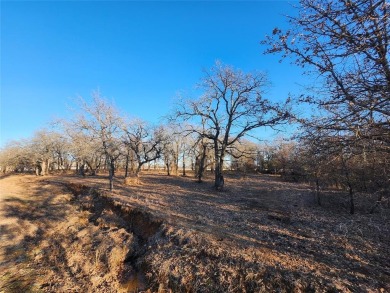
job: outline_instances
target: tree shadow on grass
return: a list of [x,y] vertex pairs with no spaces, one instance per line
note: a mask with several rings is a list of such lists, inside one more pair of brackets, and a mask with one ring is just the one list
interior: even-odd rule
[[[106,194],[112,199],[124,205],[148,209],[153,213],[158,213],[165,221],[185,229],[193,229],[220,239],[221,243],[231,244],[244,253],[247,248],[265,253],[264,258],[275,258],[279,267],[278,272],[287,276],[296,275],[300,278],[322,280],[327,283],[331,283],[335,280],[355,291],[363,290],[358,286],[364,285],[369,288],[385,287],[389,280],[388,254],[385,246],[378,245],[373,238],[356,237],[354,230],[349,236],[340,226],[351,220],[351,227],[346,227],[349,232],[355,219],[365,220],[357,215],[353,218],[347,215],[345,217],[316,206],[308,188],[278,181],[274,182],[269,178],[254,180],[239,180],[232,178],[232,186],[223,192],[215,192],[209,183],[198,184],[189,178],[184,178],[152,175],[143,177],[139,186],[124,186],[118,178],[115,192]],[[39,221],[46,218],[56,220],[55,201],[47,198],[46,206],[53,204],[54,210],[39,212],[39,207],[44,204],[43,198],[39,204],[21,202],[22,208],[12,212],[23,220]],[[287,263],[294,260],[295,267]],[[235,262],[233,257],[228,263]],[[31,211],[26,206],[32,206]],[[200,254],[195,257],[205,257]],[[310,264],[310,269],[304,266]],[[182,251],[180,246],[177,251]],[[385,248],[382,252],[381,247]]]
[[[290,261],[296,263],[296,269],[291,269],[292,273],[306,274],[307,277],[321,279],[325,282],[330,283],[337,279],[351,289],[359,291],[361,285],[379,287],[386,287],[390,280],[390,267],[386,264],[389,260],[385,245],[386,239],[381,239],[380,243],[371,237],[363,237],[356,233],[356,221],[365,221],[364,215],[355,215],[353,219],[348,213],[332,212],[328,208],[317,207],[310,189],[306,186],[287,183],[267,177],[253,178],[246,180],[235,180],[231,177],[232,186],[223,192],[216,192],[210,188],[210,184],[197,184],[190,179],[164,176],[150,175],[142,179],[144,185],[131,187],[119,187],[119,194],[126,195],[130,204],[143,204],[167,220],[174,218],[173,224],[192,229],[214,236],[222,241],[232,241],[234,246],[265,251],[277,258],[282,267]],[[346,227],[349,231],[345,233],[343,224],[352,226]],[[122,196],[121,200],[126,203],[126,196]],[[305,263],[309,264],[312,268],[305,268]],[[304,271],[298,270],[300,265]],[[133,198],[140,199],[131,202]],[[286,267],[292,267],[289,263]]]
[[67,199],[64,195],[64,188],[40,181],[26,190],[24,194],[8,196],[6,191],[1,203],[1,212],[0,233],[1,237],[0,250],[0,269],[4,272],[1,282],[0,291],[9,292],[31,292],[40,291],[35,286],[35,280],[39,272],[33,262],[34,252],[42,241],[45,240],[46,232],[57,223],[63,220],[66,215],[66,211],[65,206]]

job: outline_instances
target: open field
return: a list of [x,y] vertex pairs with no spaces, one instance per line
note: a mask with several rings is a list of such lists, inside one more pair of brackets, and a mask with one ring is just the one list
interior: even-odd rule
[[147,173],[141,176],[140,184],[125,185],[122,178],[116,179],[115,191],[111,193],[107,190],[108,180],[102,176],[79,177],[75,176],[53,176],[13,175],[0,178],[0,292],[132,292],[137,291],[170,292],[390,292],[390,209],[385,207],[369,215],[370,206],[364,197],[357,197],[357,214],[348,215],[347,197],[336,193],[325,194],[323,207],[316,206],[312,192],[307,185],[283,182],[277,177],[262,175],[249,175],[244,178],[226,175],[226,189],[221,192],[213,190],[210,177],[201,185],[192,178]]

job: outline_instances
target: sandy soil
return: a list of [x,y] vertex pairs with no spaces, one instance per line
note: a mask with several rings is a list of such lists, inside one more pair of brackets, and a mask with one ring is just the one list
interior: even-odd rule
[[390,292],[390,210],[384,207],[371,216],[367,196],[357,196],[357,215],[348,215],[347,197],[334,192],[324,195],[322,208],[316,205],[309,186],[284,182],[275,176],[251,175],[244,178],[226,175],[226,188],[221,192],[213,190],[210,178],[200,185],[190,177],[166,176],[162,174],[143,174],[140,184],[124,185],[122,179],[117,179],[114,193],[107,190],[107,179],[102,176],[91,177],[14,175],[0,178],[0,292],[129,292],[136,291],[171,292]]

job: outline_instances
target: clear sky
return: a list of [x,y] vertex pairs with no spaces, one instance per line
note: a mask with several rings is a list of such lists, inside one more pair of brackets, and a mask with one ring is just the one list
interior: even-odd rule
[[209,68],[218,60],[246,71],[258,70],[267,72],[272,83],[268,95],[269,99],[280,100],[286,98],[289,92],[294,93],[302,90],[298,84],[304,82],[300,70],[287,62],[279,63],[279,56],[262,55],[264,49],[259,42],[276,27],[287,28],[286,15],[293,15],[297,12],[292,7],[290,1],[204,1],[200,2],[184,1],[171,1],[148,2],[126,1],[1,1],[1,134],[0,147],[10,140],[29,137],[37,130],[46,126],[53,118],[70,116],[68,106],[78,94],[88,99],[92,91],[99,88],[103,96],[111,99],[122,112],[157,124],[159,118],[168,113],[178,92],[192,93],[196,84],[203,75],[202,70]]

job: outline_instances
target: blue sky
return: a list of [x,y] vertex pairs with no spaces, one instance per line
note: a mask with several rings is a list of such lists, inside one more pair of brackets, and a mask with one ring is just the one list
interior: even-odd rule
[[282,100],[290,93],[302,91],[300,84],[305,83],[300,70],[286,61],[279,63],[279,56],[262,55],[264,49],[259,42],[276,27],[287,28],[286,15],[294,15],[296,12],[288,1],[228,1],[204,1],[200,2],[184,1],[143,2],[133,1],[41,1],[1,1],[1,147],[8,141],[32,136],[35,131],[46,126],[53,118],[71,116],[67,107],[78,94],[88,99],[92,91],[99,88],[103,95],[113,101],[122,113],[140,117],[156,124],[160,117],[168,113],[178,92],[193,94],[195,86],[203,75],[202,70],[209,68],[218,60],[246,71],[258,70],[267,72],[272,83],[267,97],[274,100]]

